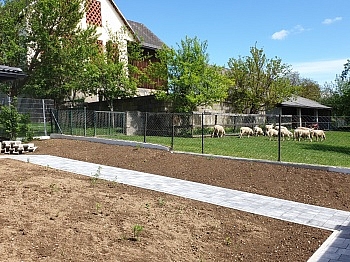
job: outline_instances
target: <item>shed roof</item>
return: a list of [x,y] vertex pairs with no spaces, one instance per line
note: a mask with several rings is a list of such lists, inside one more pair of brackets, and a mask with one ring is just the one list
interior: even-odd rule
[[313,100],[308,99],[303,97],[298,96],[291,98],[291,99],[280,104],[281,107],[292,107],[305,108],[324,109],[331,109],[331,107],[326,106],[319,103]]
[[5,81],[13,80],[22,78],[26,77],[26,76],[22,70],[22,69],[14,67],[4,66],[6,65],[0,65],[0,82]]
[[152,49],[160,49],[164,43],[150,30],[143,24],[135,21],[128,20],[128,22],[132,29],[134,31],[141,42],[143,46]]

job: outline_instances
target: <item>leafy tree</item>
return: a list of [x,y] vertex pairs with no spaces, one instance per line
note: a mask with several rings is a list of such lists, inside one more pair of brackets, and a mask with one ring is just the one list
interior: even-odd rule
[[298,72],[292,72],[291,74],[287,76],[290,81],[292,85],[296,87],[298,91],[297,92],[298,95],[312,100],[319,101],[319,100],[321,96],[321,92],[320,85],[316,82],[308,78],[301,78]]
[[332,114],[339,116],[350,116],[350,60],[347,60],[347,63],[344,64],[344,69],[340,75],[336,77],[335,82],[330,84],[325,85],[322,91],[322,98],[321,100],[324,104],[332,107]]
[[237,112],[254,113],[259,113],[259,111],[269,109],[289,98],[296,93],[297,89],[291,84],[289,79],[286,77],[290,72],[290,66],[282,63],[281,59],[276,57],[272,59],[268,59],[262,50],[251,46],[250,51],[251,56],[235,58],[230,58],[228,62],[229,69],[227,75],[232,79],[235,84],[229,89],[229,100]]
[[[132,97],[136,95],[139,80],[145,76],[145,72],[141,71],[133,62],[142,60],[147,58],[143,54],[140,44],[137,42],[130,42],[128,43],[124,40],[127,33],[127,29],[123,28],[115,33],[110,32],[110,41],[106,44],[106,48],[92,58],[90,63],[86,65],[85,69],[84,78],[85,83],[90,87],[89,92],[97,95],[106,100],[111,111],[113,111],[114,107],[113,103],[114,99]],[[122,55],[126,49],[127,51],[127,57]]]
[[175,112],[190,112],[196,110],[197,106],[206,105],[212,105],[213,103],[221,101],[226,98],[229,82],[223,73],[223,68],[213,65],[209,65],[209,57],[207,53],[207,42],[202,42],[197,38],[192,38],[186,37],[178,46],[178,50],[165,46],[158,50],[156,55],[160,62],[152,65],[156,76],[160,79],[163,84],[156,93],[156,98],[171,102]]
[[6,57],[6,64],[19,66],[19,60],[22,68],[28,76],[27,78],[13,86],[8,87],[8,93],[12,96],[16,96],[20,94],[29,94],[35,97],[55,99],[57,103],[61,103],[82,87],[78,80],[81,76],[84,68],[83,66],[88,60],[92,53],[96,52],[96,30],[92,26],[85,30],[81,29],[78,25],[82,18],[85,12],[85,0],[70,0],[68,5],[66,0],[40,0],[36,1],[18,0],[7,0],[1,8],[0,26],[8,28],[2,34],[2,38],[7,39],[15,39],[15,41],[4,41],[0,42],[0,47],[3,57]]
[[341,99],[342,101],[342,96],[339,91],[338,88],[337,84],[333,82],[329,83],[325,83],[322,89],[321,90],[321,95],[320,102],[325,105],[332,107],[332,114],[338,116],[343,115],[343,110],[344,112]]

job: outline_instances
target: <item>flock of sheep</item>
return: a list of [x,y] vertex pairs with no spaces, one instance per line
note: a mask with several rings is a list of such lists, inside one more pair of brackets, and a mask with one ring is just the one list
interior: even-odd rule
[[[256,125],[253,129],[249,127],[241,127],[240,130],[239,137],[241,138],[244,136],[250,137],[251,136],[258,136],[262,135],[264,136],[268,136],[270,140],[278,138],[280,131],[280,135],[283,141],[287,138],[288,140],[292,139],[300,141],[302,139],[308,140],[312,142],[314,137],[316,141],[321,141],[326,139],[325,131],[312,128],[302,127],[298,127],[291,132],[289,129],[283,126],[279,127],[280,126],[270,125],[266,125],[264,129]],[[223,126],[219,125],[215,125],[212,133],[210,137],[221,137],[225,136],[225,130]]]

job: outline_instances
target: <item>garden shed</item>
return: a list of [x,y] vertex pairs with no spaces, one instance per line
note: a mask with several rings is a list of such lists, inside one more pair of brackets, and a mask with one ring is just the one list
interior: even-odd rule
[[313,100],[298,96],[296,96],[278,105],[277,109],[281,115],[293,115],[293,123],[298,123],[299,126],[306,126],[319,128],[324,129],[329,129],[326,125],[330,122],[331,114],[331,107],[326,106],[319,103]]
[[0,82],[10,81],[23,78],[26,77],[26,76],[22,70],[22,69],[14,67],[4,66],[6,65],[0,65]]

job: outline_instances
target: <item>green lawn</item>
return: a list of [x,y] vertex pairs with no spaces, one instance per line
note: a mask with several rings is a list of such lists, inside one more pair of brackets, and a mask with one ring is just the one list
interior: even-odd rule
[[[329,131],[325,133],[327,137],[325,141],[312,142],[306,141],[295,141],[291,140],[281,141],[281,161],[301,163],[316,164],[331,166],[337,166],[350,167],[350,132]],[[227,136],[223,138],[216,138],[204,137],[204,153],[209,154],[229,156],[258,159],[274,160],[278,160],[278,141],[271,141],[266,137],[246,137],[240,138],[236,136]],[[202,141],[201,137],[197,138],[184,138],[174,137],[174,151],[180,151],[202,153]],[[145,142],[171,146],[171,137],[163,137],[147,136]],[[109,138],[137,141],[144,142],[144,136],[126,136],[120,134]]]

